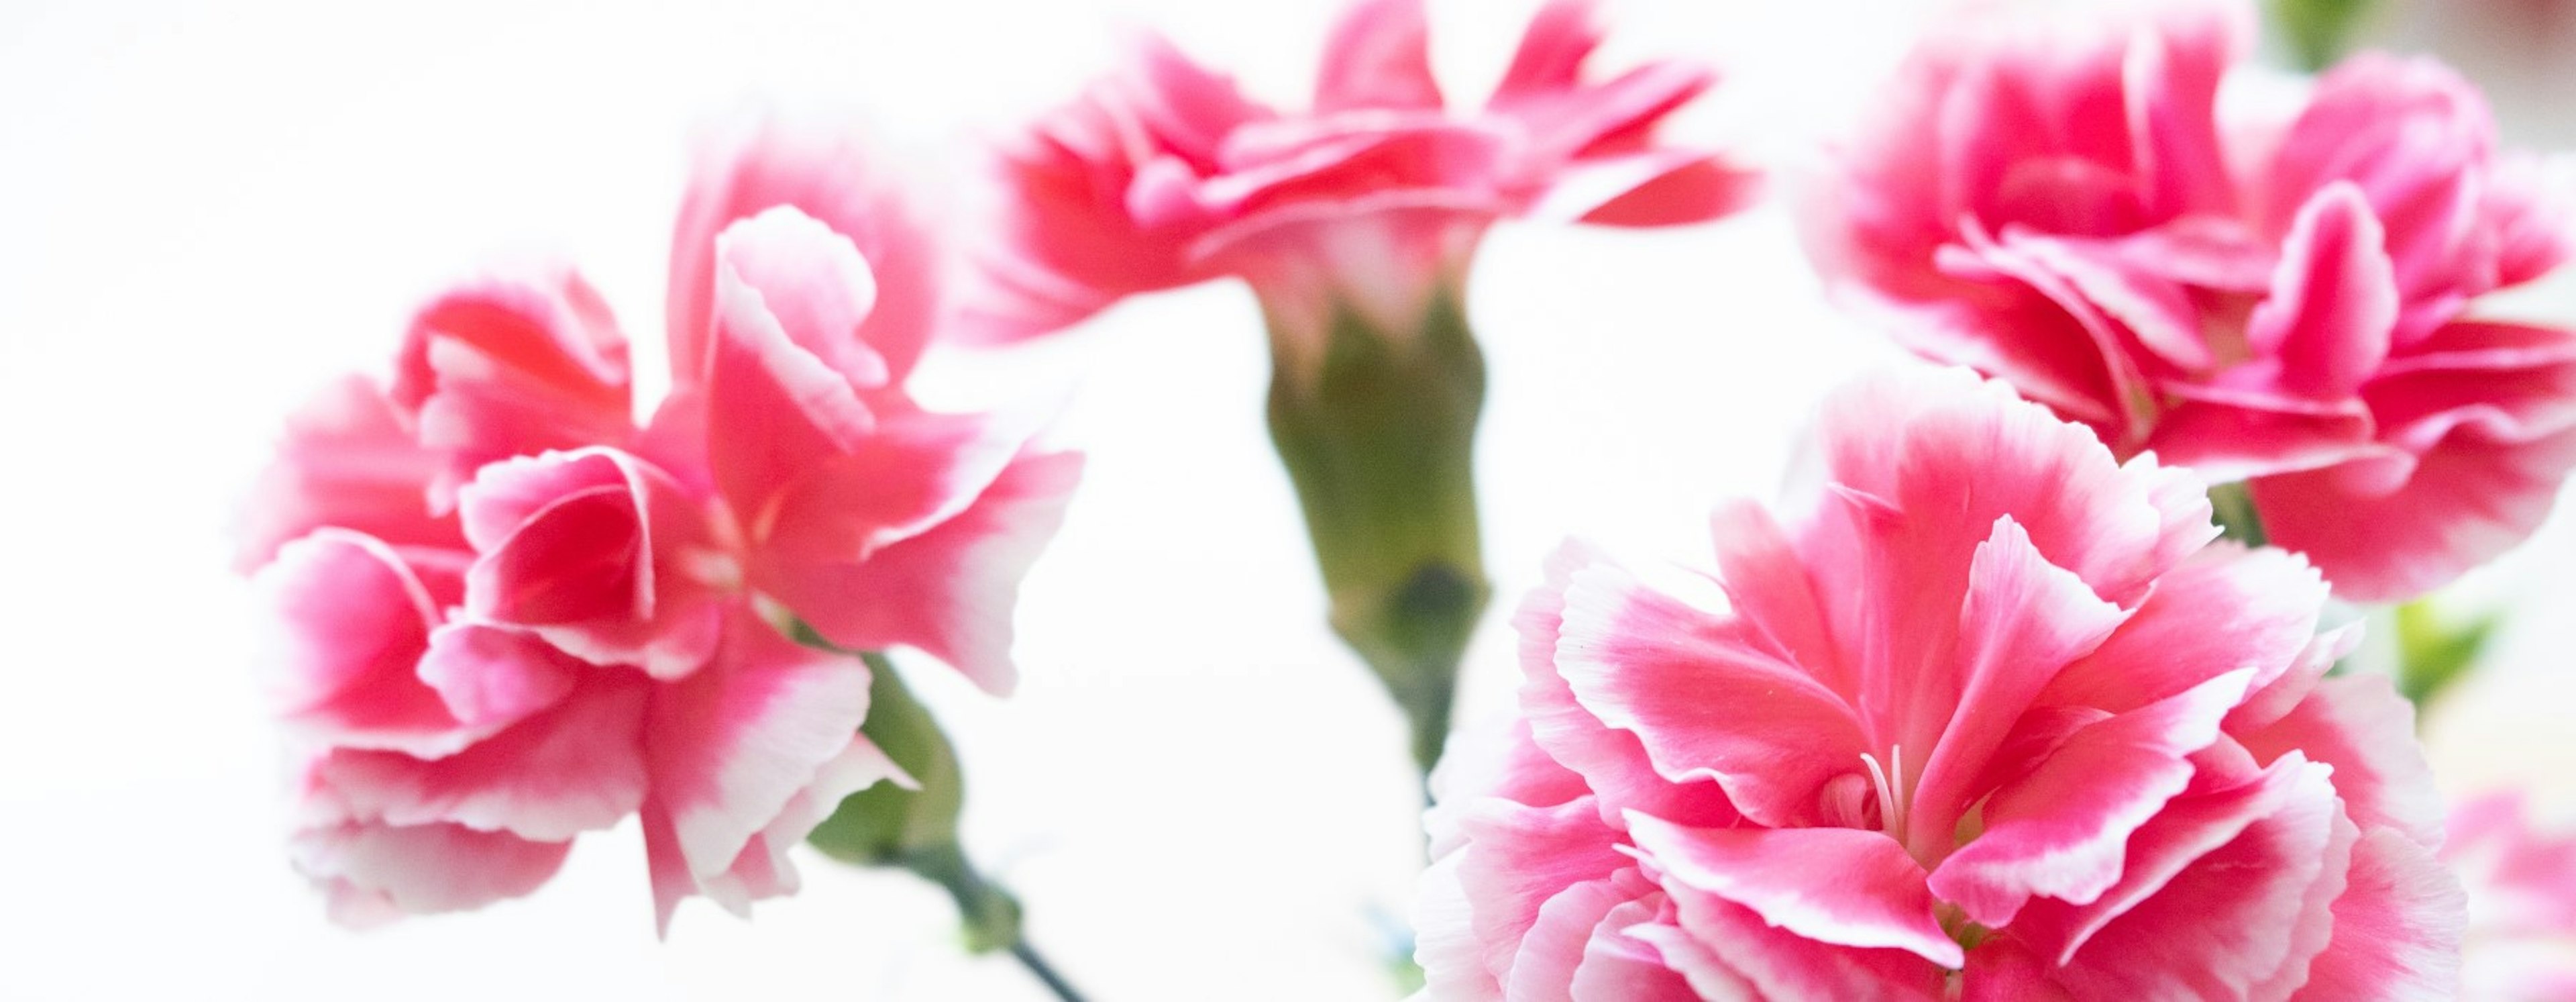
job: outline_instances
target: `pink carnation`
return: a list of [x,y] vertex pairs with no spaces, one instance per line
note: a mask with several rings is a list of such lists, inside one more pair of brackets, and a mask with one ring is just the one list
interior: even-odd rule
[[732,149],[696,187],[675,248],[675,275],[709,283],[701,348],[674,358],[676,391],[646,428],[632,421],[623,339],[596,294],[561,269],[472,283],[436,300],[414,325],[391,388],[351,378],[297,417],[257,502],[247,559],[274,614],[278,701],[302,752],[296,860],[349,922],[470,907],[531,891],[555,872],[576,836],[640,815],[662,921],[681,897],[702,892],[733,908],[796,887],[786,852],[852,792],[883,779],[909,782],[863,735],[871,676],[858,657],[799,645],[782,632],[789,617],[850,650],[911,646],[943,659],[995,693],[1010,689],[1009,618],[1018,580],[1057,522],[1079,459],[1033,447],[1034,421],[924,412],[899,382],[927,336],[935,261],[873,264],[850,235],[774,198],[818,203],[887,255],[929,253],[903,222],[832,200],[833,184],[868,181],[851,158],[807,155],[830,146],[758,140]]
[[2439,996],[2456,976],[2461,893],[2433,858],[2442,823],[2405,703],[2381,677],[2321,677],[2350,634],[2316,631],[2324,584],[2296,556],[2216,542],[2198,483],[2145,457],[2121,464],[2086,431],[1959,371],[1865,381],[1835,395],[1822,417],[1818,482],[1775,517],[1747,503],[1717,513],[1717,575],[1664,588],[1573,545],[1522,611],[1525,719],[1499,751],[1445,762],[1434,864],[1418,914],[1431,999],[2004,999],[2093,998],[2357,999]]
[[2547,827],[2533,821],[2519,792],[2498,792],[2475,798],[2452,810],[2442,857],[2461,877],[2467,889],[2469,922],[2463,969],[2464,998],[2542,1002],[2576,1001],[2576,826]]
[[1276,318],[1311,327],[1340,298],[1390,330],[1407,330],[1436,289],[1457,280],[1479,235],[1495,217],[1518,215],[1617,225],[1667,225],[1715,218],[1738,207],[1749,196],[1751,175],[1706,152],[1657,145],[1652,134],[1661,119],[1711,86],[1710,72],[1678,60],[1650,63],[1605,80],[1588,80],[1582,70],[1603,35],[1589,0],[1553,0],[1537,14],[1497,89],[1480,113],[1451,113],[1430,71],[1422,0],[1363,0],[1350,8],[1330,34],[1310,111],[1287,114],[1244,97],[1229,78],[1194,62],[1157,36],[1138,39],[1130,67],[1049,116],[1003,152],[1001,243],[979,261],[986,288],[969,303],[969,322],[984,338],[1011,339],[1045,333],[1082,319],[1123,297],[1233,274],[1250,280]]
[[1907,62],[1880,112],[1807,197],[1811,250],[1822,269],[1918,353],[2003,378],[2128,456],[2151,450],[2216,482],[2245,480],[2273,542],[2306,553],[2344,595],[2361,600],[2401,599],[2439,585],[2529,535],[2576,457],[2576,335],[2561,329],[2477,319],[2477,297],[2542,276],[2568,255],[2564,217],[2543,199],[2534,162],[2497,155],[2490,112],[2468,82],[2433,62],[2364,54],[2325,74],[2291,113],[2221,117],[2218,95],[2250,38],[2250,13],[2242,4],[2203,2],[2147,7],[2108,20],[1974,19],[1931,40]]

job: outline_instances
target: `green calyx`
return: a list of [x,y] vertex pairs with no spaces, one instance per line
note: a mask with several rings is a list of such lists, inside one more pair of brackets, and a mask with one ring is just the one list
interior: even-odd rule
[[[861,654],[871,670],[870,705],[861,732],[918,783],[917,790],[882,781],[845,798],[832,814],[808,835],[808,842],[829,857],[853,865],[902,867],[947,889],[959,908],[967,947],[978,953],[1007,949],[1020,942],[1020,906],[1005,890],[982,879],[964,856],[956,834],[963,803],[963,779],[953,747],[928,711],[912,696],[887,658],[873,652]],[[828,646],[801,629],[799,639],[811,645]]]
[[[1337,308],[1321,333],[1272,326],[1275,371],[1267,409],[1273,441],[1297,491],[1331,605],[1331,625],[1379,677],[1408,716],[1415,760],[1426,773],[1437,759],[1447,731],[1458,663],[1491,592],[1482,565],[1472,462],[1473,440],[1485,390],[1485,365],[1454,293],[1434,295],[1413,331],[1385,331],[1353,308]],[[1323,337],[1321,346],[1290,339]]]

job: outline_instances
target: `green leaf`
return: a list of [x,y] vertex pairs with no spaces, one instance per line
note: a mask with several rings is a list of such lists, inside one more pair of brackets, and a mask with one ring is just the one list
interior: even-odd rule
[[2446,625],[2433,608],[2431,599],[2421,599],[2399,606],[2394,613],[2399,659],[2397,678],[2400,692],[2420,708],[2473,670],[2504,616],[2499,612],[2479,616],[2460,626]]

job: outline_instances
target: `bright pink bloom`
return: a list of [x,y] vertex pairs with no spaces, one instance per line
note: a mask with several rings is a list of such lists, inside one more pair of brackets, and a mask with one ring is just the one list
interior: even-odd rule
[[1778,520],[1750,503],[1718,512],[1716,580],[1674,594],[1578,547],[1567,548],[1522,613],[1525,724],[1499,754],[1444,764],[1443,827],[1421,912],[1421,957],[1435,999],[2395,998],[2438,995],[2456,974],[2460,892],[2432,859],[2441,823],[2405,703],[2379,677],[2321,678],[2349,634],[2316,632],[2323,582],[2294,555],[2215,542],[2198,482],[2143,457],[2121,465],[2085,430],[1958,371],[1864,381],[1834,396],[1821,420],[1821,479]]
[[1278,320],[1311,325],[1340,298],[1390,330],[1409,330],[1434,291],[1457,281],[1484,226],[1499,216],[1518,215],[1617,225],[1668,225],[1716,218],[1740,206],[1750,194],[1750,175],[1705,152],[1656,145],[1657,122],[1711,86],[1708,70],[1679,61],[1654,62],[1606,80],[1588,81],[1581,70],[1602,36],[1589,0],[1554,0],[1537,14],[1499,87],[1480,113],[1452,114],[1430,72],[1421,0],[1360,0],[1330,33],[1310,112],[1286,114],[1244,97],[1229,78],[1196,63],[1156,36],[1139,39],[1131,66],[1041,122],[1002,156],[1003,242],[978,262],[987,288],[968,301],[969,321],[984,338],[1013,339],[1051,331],[1085,318],[1122,297],[1233,274],[1250,280]]
[[2478,296],[2540,277],[2567,257],[2564,216],[2544,202],[2533,162],[2497,155],[2489,111],[2467,82],[2432,62],[2362,55],[2324,75],[2294,114],[2221,121],[2217,93],[2250,37],[2250,11],[2234,2],[2163,5],[2108,19],[1974,21],[1931,39],[1906,65],[1880,113],[1807,197],[1811,248],[1821,268],[1920,354],[1994,374],[2097,433],[2123,456],[2151,450],[2216,482],[2246,480],[2273,542],[2306,553],[2344,595],[2361,600],[2401,599],[2440,584],[2519,541],[2536,526],[2576,456],[2576,336],[2564,330],[2478,320],[2468,314]]
[[[436,301],[415,325],[392,390],[349,380],[300,417],[262,495],[258,583],[276,613],[280,704],[304,752],[297,860],[348,921],[470,907],[531,891],[554,872],[577,835],[641,815],[662,920],[681,897],[702,892],[735,909],[796,886],[786,853],[853,791],[902,774],[864,736],[870,673],[855,656],[801,646],[782,632],[791,617],[847,649],[915,646],[999,693],[1011,687],[1010,612],[1019,579],[1060,516],[1079,458],[1031,446],[1035,421],[921,411],[899,381],[927,335],[935,261],[878,271],[851,238],[795,208],[780,205],[708,233],[683,222],[681,260],[703,239],[712,295],[698,354],[649,428],[635,427],[626,391],[625,344],[598,298],[576,279],[480,283]],[[779,155],[754,142],[698,191],[786,190],[830,206],[830,174],[849,161]],[[868,231],[888,255],[923,249],[891,221]],[[881,323],[873,311],[890,300],[918,312]]]
[[2576,1001],[2576,827],[2544,828],[2533,821],[2519,792],[2499,792],[2473,799],[2452,810],[2442,857],[2461,878],[2467,889],[2469,923],[2463,969],[2464,999],[2546,1002]]

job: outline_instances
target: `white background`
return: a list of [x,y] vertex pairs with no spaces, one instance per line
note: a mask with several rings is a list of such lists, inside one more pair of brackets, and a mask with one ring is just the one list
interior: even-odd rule
[[[763,904],[748,924],[697,901],[657,943],[634,828],[587,837],[560,878],[530,899],[357,935],[334,928],[283,859],[282,757],[259,701],[243,584],[228,572],[230,514],[290,405],[337,371],[384,365],[411,305],[494,253],[540,247],[570,255],[614,303],[645,359],[656,358],[666,244],[691,125],[759,94],[862,111],[895,147],[932,163],[1060,98],[1106,62],[1117,25],[1157,25],[1271,99],[1300,103],[1330,5],[1146,0],[638,4],[462,0],[403,10],[342,3],[0,5],[0,705],[0,998],[1038,998],[1009,961],[963,957],[943,897],[908,877],[808,860],[804,895]],[[1048,371],[1075,385],[1060,438],[1092,454],[1086,485],[1021,604],[1023,692],[1000,704],[932,671],[913,672],[968,759],[970,849],[1025,897],[1033,938],[1097,999],[1382,999],[1419,852],[1414,785],[1397,717],[1327,631],[1293,502],[1260,425],[1266,358],[1248,295],[1217,285],[1134,301],[1030,358],[941,360],[930,375],[962,397]],[[1704,512],[1722,496],[1769,493],[1807,407],[1834,380],[1890,352],[1823,306],[1782,213],[1767,209],[1716,226],[1648,233],[1501,226],[1486,245],[1470,300],[1493,370],[1481,456],[1489,559],[1500,595],[1469,665],[1464,714],[1489,719],[1509,706],[1509,608],[1569,531],[1641,558],[1699,559]],[[1681,124],[1688,136],[1741,139],[1781,163],[1838,124],[1903,43],[1923,8],[1896,0],[1801,3],[1628,2],[1609,59],[1681,51],[1729,65],[1724,96]],[[2464,698],[2444,760],[2458,783],[2576,776],[2564,731],[2576,532],[2557,525],[2515,560],[2471,584],[2464,605],[2512,597],[2525,606],[2501,671]],[[1533,0],[1433,2],[1437,60],[1457,102],[1474,101],[1495,75]],[[2524,135],[2571,142],[2557,109],[2506,102]]]

